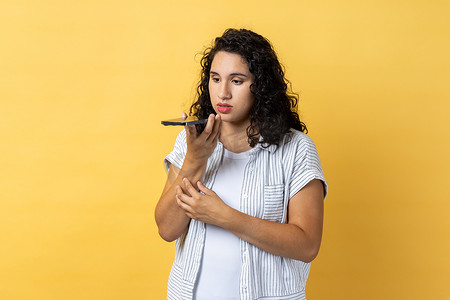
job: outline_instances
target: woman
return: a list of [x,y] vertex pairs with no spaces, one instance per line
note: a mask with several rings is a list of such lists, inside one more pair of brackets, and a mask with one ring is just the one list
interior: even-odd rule
[[311,261],[317,256],[321,241],[323,221],[323,201],[328,190],[314,143],[305,133],[306,128],[295,111],[297,96],[288,92],[283,70],[268,40],[252,31],[228,29],[205,52],[201,61],[202,72],[197,101],[191,106],[191,114],[208,120],[204,128],[188,126],[178,135],[174,149],[164,160],[169,172],[165,186],[154,213],[161,237],[168,241],[176,241],[176,253],[168,284],[168,299],[305,299],[305,287]]

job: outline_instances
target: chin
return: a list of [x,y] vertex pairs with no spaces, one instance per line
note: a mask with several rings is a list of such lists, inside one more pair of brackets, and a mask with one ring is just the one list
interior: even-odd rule
[[228,122],[226,123],[233,121],[229,119],[231,118],[226,118],[228,117],[221,114],[220,117],[221,117],[221,121],[224,122]]

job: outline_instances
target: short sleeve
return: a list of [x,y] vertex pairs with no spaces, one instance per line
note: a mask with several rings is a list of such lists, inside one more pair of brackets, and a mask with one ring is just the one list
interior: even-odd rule
[[301,134],[294,137],[295,151],[295,155],[293,169],[290,184],[290,199],[313,179],[318,179],[322,181],[324,186],[324,200],[328,192],[328,185],[324,177],[321,164],[315,144],[310,137],[305,134]]
[[164,161],[165,169],[169,171],[170,163],[179,169],[182,167],[187,150],[186,139],[186,131],[182,130],[178,135],[175,142],[174,149],[165,157]]

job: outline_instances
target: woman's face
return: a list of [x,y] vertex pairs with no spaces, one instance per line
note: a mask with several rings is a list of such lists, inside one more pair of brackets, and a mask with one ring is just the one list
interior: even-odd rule
[[219,51],[215,55],[211,66],[209,84],[209,92],[212,105],[216,113],[220,115],[223,122],[229,122],[238,125],[248,125],[249,119],[249,112],[253,105],[254,101],[253,95],[250,91],[250,86],[253,81],[253,76],[250,72],[247,62],[238,54],[223,51]]

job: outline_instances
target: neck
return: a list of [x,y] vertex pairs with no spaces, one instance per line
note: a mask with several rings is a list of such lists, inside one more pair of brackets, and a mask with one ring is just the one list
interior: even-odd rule
[[242,125],[238,126],[229,123],[223,122],[221,127],[220,138],[219,138],[224,147],[228,150],[232,152],[237,153],[244,152],[250,150],[252,147],[249,145],[248,138],[246,131],[248,124],[243,126]]

